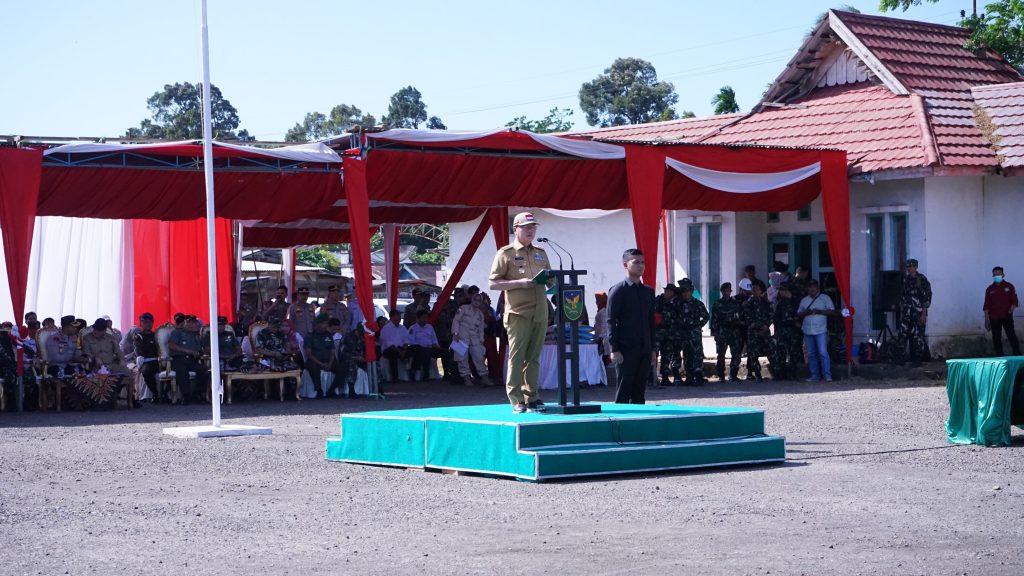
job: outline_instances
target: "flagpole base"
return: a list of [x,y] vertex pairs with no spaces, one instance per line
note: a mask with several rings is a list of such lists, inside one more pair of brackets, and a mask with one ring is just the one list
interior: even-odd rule
[[196,426],[166,428],[162,429],[164,434],[182,438],[210,438],[240,436],[267,435],[272,435],[272,428],[268,427],[241,425],[224,425],[217,427],[210,425]]

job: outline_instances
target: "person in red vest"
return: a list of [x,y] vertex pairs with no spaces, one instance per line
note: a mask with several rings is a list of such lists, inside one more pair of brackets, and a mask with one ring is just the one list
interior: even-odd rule
[[1019,356],[1021,352],[1013,321],[1013,312],[1019,305],[1015,287],[1004,279],[1004,271],[1001,266],[997,266],[992,269],[992,284],[986,289],[983,309],[984,313],[986,330],[991,330],[993,344],[996,356],[1003,356],[1002,332],[1005,331],[1014,355]]

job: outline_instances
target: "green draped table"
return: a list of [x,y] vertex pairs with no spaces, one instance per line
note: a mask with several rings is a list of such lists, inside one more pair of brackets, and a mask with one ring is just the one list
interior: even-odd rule
[[949,416],[946,422],[946,431],[950,442],[964,444],[975,444],[987,446],[1008,446],[1011,440],[1011,425],[1024,425],[1024,356],[993,358],[948,360],[947,392],[950,408]]

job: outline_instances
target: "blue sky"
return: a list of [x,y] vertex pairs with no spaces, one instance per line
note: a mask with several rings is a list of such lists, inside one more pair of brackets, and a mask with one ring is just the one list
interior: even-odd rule
[[[587,127],[576,97],[581,84],[597,76],[618,57],[637,57],[652,61],[660,77],[673,83],[679,96],[678,111],[692,110],[699,116],[712,114],[711,98],[723,84],[735,88],[741,108],[747,111],[792,56],[817,15],[844,2],[787,0],[783,2],[741,1],[583,1],[449,2],[305,0],[209,0],[212,81],[239,111],[241,126],[261,140],[275,140],[310,111],[328,112],[335,104],[350,103],[381,118],[392,93],[409,84],[421,90],[429,114],[439,116],[452,130],[499,127],[515,117],[541,118],[554,106],[574,109],[575,128]],[[6,3],[0,29],[5,44],[4,89],[0,91],[0,134],[43,136],[117,136],[150,115],[144,101],[166,83],[201,80],[200,0],[141,1],[137,0],[24,0]],[[970,0],[943,0],[891,15],[953,25],[960,9],[970,9]],[[877,13],[877,0],[845,2],[868,14]]]

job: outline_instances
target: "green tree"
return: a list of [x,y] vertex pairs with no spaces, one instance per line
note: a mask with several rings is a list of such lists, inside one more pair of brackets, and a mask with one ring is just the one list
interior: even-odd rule
[[[427,106],[423,101],[421,93],[414,86],[408,86],[401,89],[391,96],[387,114],[383,120],[384,125],[390,128],[418,128],[420,124],[428,121]],[[435,125],[441,124],[440,118],[431,122]]]
[[[129,128],[124,137],[131,138],[151,138],[171,140],[185,140],[202,138],[202,85],[185,82],[165,85],[163,91],[154,93],[146,102],[152,118],[143,120],[138,127]],[[235,139],[239,137],[235,132],[240,123],[237,111],[215,85],[211,85],[212,132],[215,139]],[[247,131],[243,131],[244,136],[250,138]]]
[[681,119],[685,119],[696,118],[696,114],[694,112],[690,111],[682,111],[684,112],[680,113],[678,117]]
[[726,85],[722,87],[716,95],[712,98],[711,102],[714,107],[714,115],[735,113],[741,111],[737,102],[735,93],[731,86]]
[[550,110],[547,116],[540,120],[529,120],[524,116],[517,117],[505,125],[511,127],[536,133],[568,132],[573,127],[573,123],[570,119],[573,113],[572,109],[555,107]]
[[316,141],[344,133],[354,127],[371,127],[377,124],[374,116],[370,114],[364,114],[357,106],[346,104],[334,106],[328,115],[318,112],[307,113],[302,123],[298,123],[285,134],[285,141],[298,142]]
[[[986,4],[983,13],[978,15],[969,15],[962,11],[959,25],[971,30],[972,34],[965,47],[972,50],[979,50],[987,47],[999,53],[1012,65],[1024,74],[1024,0],[999,0]],[[880,0],[879,9],[883,11],[901,10],[906,11],[912,6],[920,5],[923,0]],[[927,0],[933,3],[939,0]]]
[[673,109],[679,98],[670,82],[658,81],[656,70],[650,62],[635,58],[619,58],[593,81],[584,83],[579,92],[580,106],[586,115],[586,120],[590,125],[603,127],[650,122],[656,120],[667,120],[676,118]]
[[427,121],[426,128],[434,130],[447,130],[447,126],[443,123],[439,117],[435,116],[431,116]]
[[342,249],[342,245],[334,245],[323,245],[310,248],[300,248],[296,250],[296,260],[304,265],[318,267],[334,272],[340,272],[340,263],[337,254]]

